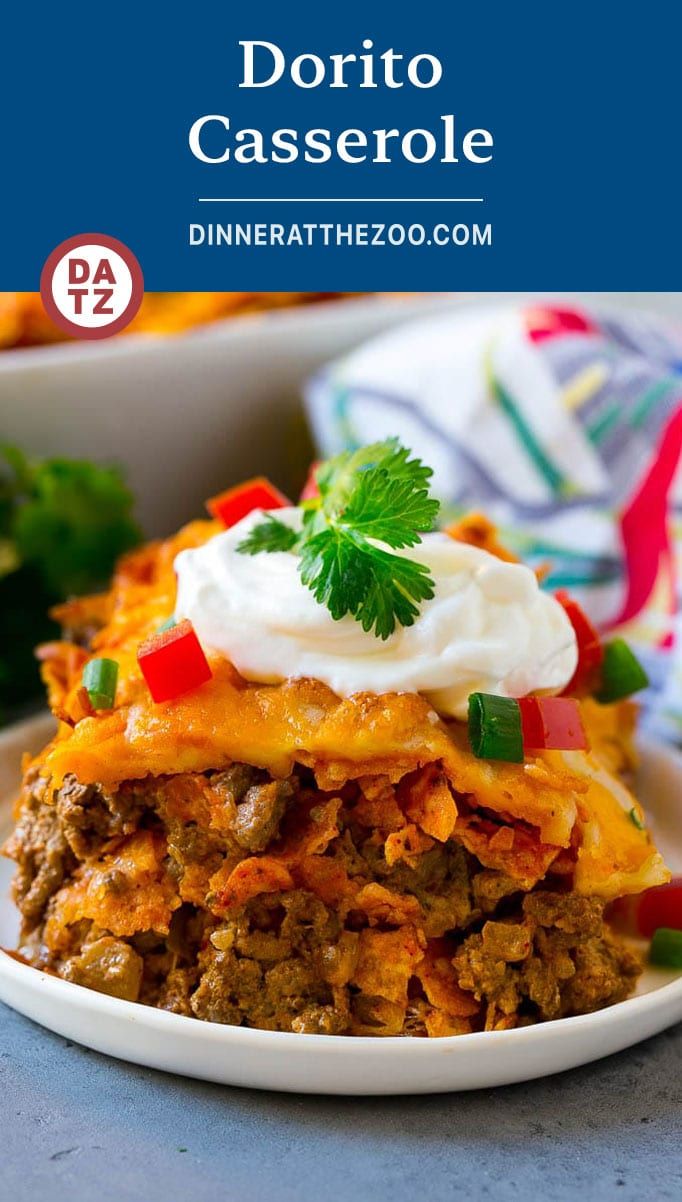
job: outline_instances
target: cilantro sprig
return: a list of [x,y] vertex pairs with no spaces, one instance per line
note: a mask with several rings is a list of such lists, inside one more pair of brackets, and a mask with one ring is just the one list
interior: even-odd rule
[[252,555],[277,551],[297,552],[301,579],[336,621],[349,614],[368,631],[385,641],[398,626],[411,627],[419,613],[420,604],[434,595],[434,583],[427,566],[391,551],[415,546],[434,525],[440,502],[428,494],[432,470],[394,438],[342,453],[320,465],[315,475],[320,495],[303,503],[302,529],[295,530],[271,514],[253,528],[237,547],[238,552]]

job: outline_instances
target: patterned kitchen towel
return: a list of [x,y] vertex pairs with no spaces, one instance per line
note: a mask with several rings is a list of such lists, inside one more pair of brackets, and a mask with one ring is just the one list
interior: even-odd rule
[[549,568],[543,584],[548,589],[570,588],[603,632],[616,630],[633,643],[649,674],[652,686],[643,696],[645,726],[660,736],[682,742],[682,619],[679,600],[682,563],[682,330],[646,315],[601,313],[565,306],[463,308],[399,328],[375,339],[323,370],[307,385],[306,404],[316,442],[323,456],[391,435],[397,435],[434,468],[434,487],[450,517],[478,507],[499,524],[503,540],[532,566]]

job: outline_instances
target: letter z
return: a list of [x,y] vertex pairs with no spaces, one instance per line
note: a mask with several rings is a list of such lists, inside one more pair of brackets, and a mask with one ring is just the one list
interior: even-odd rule
[[97,288],[93,290],[94,294],[101,298],[93,305],[93,314],[100,315],[111,315],[115,311],[110,307],[106,307],[107,303],[111,299],[114,294],[114,290],[109,288]]

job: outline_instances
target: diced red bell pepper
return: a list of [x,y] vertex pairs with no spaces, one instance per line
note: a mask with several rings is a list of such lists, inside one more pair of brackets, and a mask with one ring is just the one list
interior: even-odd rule
[[139,665],[154,701],[161,702],[171,700],[200,686],[212,677],[212,673],[191,622],[185,619],[171,628],[151,636],[139,646],[137,656]]
[[682,877],[677,877],[667,884],[644,891],[636,900],[636,928],[642,936],[650,938],[656,929],[663,927],[682,931]]
[[300,495],[300,501],[302,502],[306,500],[315,499],[320,495],[320,492],[316,477],[316,471],[320,464],[320,461],[314,461],[310,467],[307,478]]
[[545,747],[545,727],[537,699],[530,697],[518,700],[521,717],[522,735],[524,749],[541,749]]
[[541,698],[527,697],[519,699],[524,749],[535,750],[586,750],[588,746],[578,704],[572,697],[547,697]]
[[291,501],[265,477],[257,477],[248,480],[207,500],[206,506],[210,514],[227,528],[231,527],[255,509],[270,510],[289,506]]
[[564,609],[575,632],[578,650],[578,662],[573,676],[564,690],[565,693],[571,693],[588,683],[602,663],[604,654],[599,635],[595,628],[578,603],[564,591],[559,591],[554,595]]

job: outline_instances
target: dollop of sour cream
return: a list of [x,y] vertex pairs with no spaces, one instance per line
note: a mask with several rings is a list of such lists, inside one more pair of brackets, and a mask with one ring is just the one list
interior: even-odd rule
[[[426,696],[439,714],[466,718],[468,696],[474,690],[515,697],[539,691],[558,692],[568,684],[577,664],[577,646],[572,626],[559,602],[541,591],[534,573],[526,566],[504,562],[485,551],[438,533],[426,534],[418,545],[398,553],[427,565],[435,583],[435,598],[423,603],[413,627],[399,627],[385,642],[366,632],[350,615],[336,622],[299,579],[297,555],[292,552],[260,553],[252,557],[236,550],[252,527],[263,520],[263,511],[254,511],[233,527],[217,535],[199,548],[182,551],[174,560],[178,583],[176,617],[190,619],[203,646],[227,656],[247,680],[273,683],[289,678],[312,677],[324,682],[343,698],[358,693],[418,692]],[[295,527],[300,520],[299,509],[278,509],[277,518]]]

